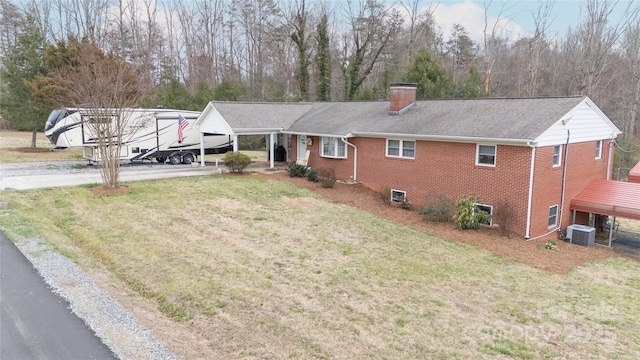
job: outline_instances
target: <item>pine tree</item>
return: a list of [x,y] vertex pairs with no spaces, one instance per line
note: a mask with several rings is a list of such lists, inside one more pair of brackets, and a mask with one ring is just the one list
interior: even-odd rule
[[33,95],[25,85],[25,82],[32,81],[47,74],[43,59],[45,40],[31,15],[27,17],[26,23],[16,41],[13,45],[8,47],[7,51],[2,58],[2,65],[0,69],[0,112],[3,118],[18,130],[33,132],[31,147],[36,147],[36,135],[38,130],[42,130],[52,106],[40,98]]

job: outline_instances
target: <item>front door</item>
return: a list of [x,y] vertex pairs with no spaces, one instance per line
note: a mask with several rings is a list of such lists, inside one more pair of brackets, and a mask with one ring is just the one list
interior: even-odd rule
[[297,156],[299,158],[301,158],[305,156],[307,149],[308,139],[306,135],[298,135],[298,139]]

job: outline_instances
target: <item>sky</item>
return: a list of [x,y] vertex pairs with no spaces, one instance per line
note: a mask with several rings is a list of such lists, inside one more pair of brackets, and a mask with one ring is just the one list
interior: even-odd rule
[[[484,12],[485,0],[440,0],[434,12],[435,21],[440,25],[443,35],[447,38],[454,24],[458,23],[464,26],[472,39],[478,42],[482,39],[484,28]],[[502,20],[500,24],[504,25],[506,32],[512,40],[534,33],[535,27],[532,14],[536,12],[539,3],[534,0],[512,0],[508,1],[492,0],[489,9],[489,25],[495,24],[503,7]],[[575,28],[581,20],[581,12],[585,6],[586,1],[576,0],[555,0],[551,17],[552,21],[548,33],[548,37],[565,35],[569,27]],[[629,4],[629,0],[619,0],[611,16],[611,21],[616,22],[622,18],[625,8]],[[487,4],[491,0],[486,0]]]

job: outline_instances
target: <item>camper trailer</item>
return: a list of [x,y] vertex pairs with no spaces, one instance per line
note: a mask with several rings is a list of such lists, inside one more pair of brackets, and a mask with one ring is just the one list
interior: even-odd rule
[[[136,161],[153,160],[163,163],[167,161],[172,164],[189,164],[195,161],[197,157],[201,155],[201,134],[193,125],[201,112],[158,108],[159,109],[124,109],[118,113],[106,111],[100,111],[100,119],[96,119],[95,111],[79,108],[64,108],[53,110],[48,119],[45,126],[45,134],[57,150],[70,147],[83,147],[83,157],[94,163],[100,162],[101,158],[96,131],[99,127],[95,122],[102,121],[110,122],[123,121],[126,125],[122,130],[120,158],[124,160]],[[232,137],[226,134],[210,134],[204,133],[204,154],[218,154],[233,150]]]

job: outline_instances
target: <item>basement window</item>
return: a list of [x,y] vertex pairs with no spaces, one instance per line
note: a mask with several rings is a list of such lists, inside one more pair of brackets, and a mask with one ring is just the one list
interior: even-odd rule
[[549,208],[548,226],[549,228],[553,227],[557,225],[558,211],[558,205],[554,205]]
[[476,159],[476,165],[485,166],[495,166],[496,160],[496,145],[483,145],[477,144]]
[[391,202],[396,202],[401,203],[406,202],[406,191],[392,189],[391,192]]
[[493,206],[484,204],[475,203],[473,204],[474,208],[474,214],[479,213],[477,212],[482,211],[489,215],[491,217],[486,221],[480,222],[481,225],[491,226],[492,224],[492,220]]

